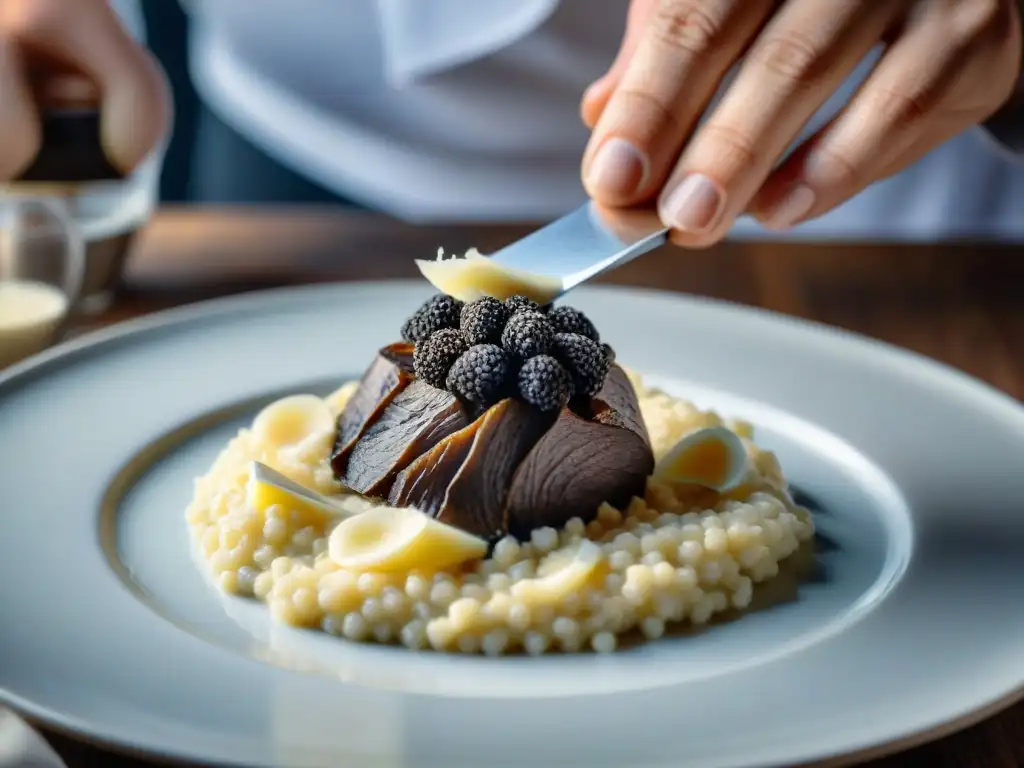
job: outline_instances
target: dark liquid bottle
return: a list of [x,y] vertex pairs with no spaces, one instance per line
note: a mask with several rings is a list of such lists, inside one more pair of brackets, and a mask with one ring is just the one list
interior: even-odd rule
[[26,169],[6,187],[5,194],[60,200],[85,243],[84,276],[78,311],[87,313],[100,311],[108,306],[120,282],[122,270],[137,232],[150,216],[155,198],[156,166],[146,166],[126,177],[109,161],[102,147],[98,93],[91,83],[77,76],[66,76],[35,83],[34,90],[41,117],[42,137],[40,150]]

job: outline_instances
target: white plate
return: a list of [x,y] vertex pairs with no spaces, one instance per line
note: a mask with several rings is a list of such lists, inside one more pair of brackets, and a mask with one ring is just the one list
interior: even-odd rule
[[423,767],[563,765],[732,768],[792,764],[921,740],[969,722],[1011,700],[1024,685],[1024,409],[978,382],[924,359],[833,330],[724,304],[638,291],[590,290],[575,293],[572,302],[589,313],[622,360],[677,393],[754,422],[816,514],[820,537],[814,576],[798,587],[776,584],[773,606],[692,635],[659,641],[617,654],[493,659],[411,653],[400,649],[350,645],[326,636],[273,626],[259,605],[218,596],[191,563],[184,514],[194,476],[204,471],[230,435],[265,402],[288,391],[325,391],[360,373],[378,347],[392,340],[403,317],[429,294],[419,282],[316,287],[263,293],[170,312],[73,343],[0,376],[0,616],[0,697],[29,714],[97,740],[187,759],[252,766]]

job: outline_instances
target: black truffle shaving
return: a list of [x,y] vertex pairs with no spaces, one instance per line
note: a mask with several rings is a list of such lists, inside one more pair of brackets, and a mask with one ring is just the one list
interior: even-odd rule
[[493,344],[480,344],[471,347],[456,360],[449,371],[446,382],[447,388],[451,393],[463,400],[479,408],[487,408],[502,399],[506,392],[508,375],[510,367],[508,357],[502,348]]
[[459,326],[467,342],[471,345],[500,343],[502,332],[509,317],[510,312],[503,302],[490,297],[485,297],[465,305],[462,309]]
[[572,379],[575,396],[591,397],[600,390],[611,365],[600,345],[584,335],[573,333],[558,333],[554,335],[551,347],[553,356],[566,367]]
[[417,342],[425,340],[438,330],[458,327],[463,306],[463,302],[446,295],[440,294],[433,297],[423,304],[403,325],[401,331],[402,338],[409,342]]
[[538,355],[527,360],[518,373],[518,390],[523,400],[543,411],[557,411],[568,403],[572,394],[572,384],[570,375],[556,359],[547,355]]
[[544,315],[536,311],[525,311],[513,315],[508,321],[503,331],[501,341],[504,348],[510,355],[520,360],[525,360],[548,352],[554,334],[550,323]]
[[582,335],[596,342],[600,341],[599,333],[591,321],[580,311],[570,306],[559,306],[551,310],[548,317],[556,333],[569,333]]
[[455,362],[467,350],[467,345],[461,333],[453,328],[442,328],[425,339],[416,343],[413,356],[414,369],[417,376],[428,384],[440,389],[445,389],[449,372]]

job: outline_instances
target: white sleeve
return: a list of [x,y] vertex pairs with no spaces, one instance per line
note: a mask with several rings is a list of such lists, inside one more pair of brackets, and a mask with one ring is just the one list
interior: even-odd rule
[[9,710],[0,707],[0,768],[66,768],[65,764],[53,749],[45,742],[43,738]]
[[129,32],[135,39],[144,44],[146,40],[146,31],[143,13],[139,0],[110,0],[111,6]]

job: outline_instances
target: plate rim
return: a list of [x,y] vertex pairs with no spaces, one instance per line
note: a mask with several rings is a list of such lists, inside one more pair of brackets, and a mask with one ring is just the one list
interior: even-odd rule
[[[1024,684],[1005,696],[963,715],[908,734],[902,737],[857,749],[792,764],[787,768],[847,768],[887,757],[955,735],[996,716],[1024,700]],[[186,766],[203,757],[186,753],[172,754],[159,754],[148,750],[143,746],[105,737],[90,731],[83,725],[76,725],[73,718],[55,718],[42,714],[45,710],[30,704],[19,705],[20,698],[9,694],[0,687],[0,706],[9,706],[15,714],[24,718],[32,728],[41,729],[92,748],[103,750],[125,757],[142,760],[157,765]],[[252,768],[244,764],[219,762],[214,764],[223,768]]]

